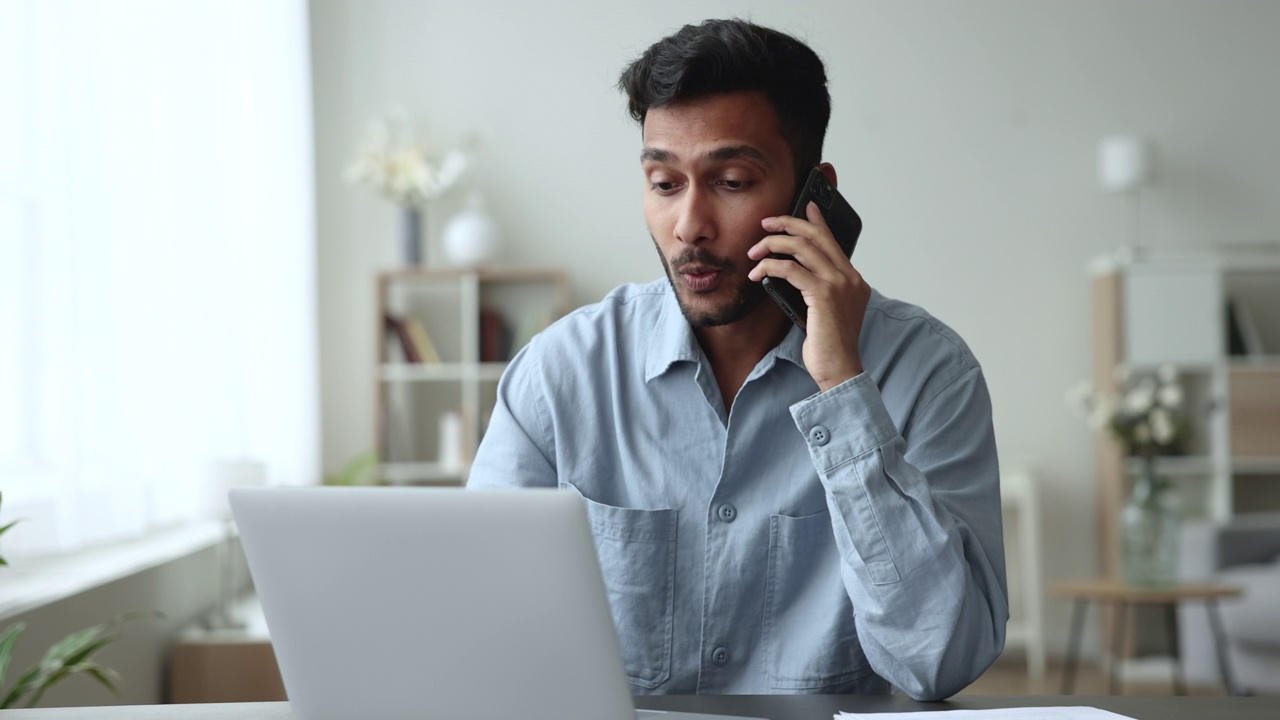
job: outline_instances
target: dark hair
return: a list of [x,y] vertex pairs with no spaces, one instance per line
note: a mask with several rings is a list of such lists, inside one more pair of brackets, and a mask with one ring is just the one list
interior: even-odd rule
[[797,178],[802,178],[821,161],[823,141],[830,115],[830,99],[823,62],[812,49],[790,35],[739,19],[707,20],[698,25],[686,25],[677,32],[653,44],[622,72],[617,87],[627,95],[630,115],[643,126],[648,110],[679,101],[738,91],[763,91],[774,107],[795,159]]

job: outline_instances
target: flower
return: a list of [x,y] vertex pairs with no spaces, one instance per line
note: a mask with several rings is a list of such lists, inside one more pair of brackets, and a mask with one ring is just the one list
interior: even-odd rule
[[1175,367],[1163,364],[1153,373],[1138,374],[1123,366],[1118,366],[1113,375],[1120,389],[1119,394],[1097,392],[1087,380],[1068,390],[1067,401],[1096,430],[1107,428],[1115,438],[1125,445],[1128,451],[1148,459],[1160,454],[1177,453],[1186,428],[1181,415],[1184,408],[1185,395]]
[[384,117],[370,123],[366,136],[345,174],[348,181],[369,186],[395,204],[405,207],[420,207],[443,194],[456,184],[467,167],[469,159],[462,149],[453,149],[437,154],[415,137],[404,111],[392,110]]

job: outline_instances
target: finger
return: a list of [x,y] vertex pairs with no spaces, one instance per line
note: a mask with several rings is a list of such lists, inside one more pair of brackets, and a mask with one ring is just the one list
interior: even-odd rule
[[791,256],[797,263],[815,274],[828,280],[833,280],[843,274],[847,274],[852,268],[847,258],[841,257],[839,265],[834,264],[829,256],[825,253],[813,242],[807,239],[791,235],[771,235],[764,238],[749,250],[748,257],[754,260],[763,260],[771,253]]
[[808,288],[817,288],[821,283],[833,288],[842,287],[856,287],[864,283],[863,275],[853,266],[849,265],[849,274],[839,273],[833,274],[828,277],[815,273],[814,269],[787,258],[763,258],[745,276],[759,283],[765,276],[784,279],[801,290]]
[[798,218],[791,216],[778,216],[762,220],[762,227],[767,231],[784,233],[809,240],[834,262],[848,261],[848,257],[841,249],[816,204],[811,201],[806,207],[807,218]]
[[749,279],[757,282],[767,277],[772,277],[785,280],[803,293],[816,287],[820,281],[808,270],[802,266],[790,260],[778,258],[766,258],[758,263],[748,274]]

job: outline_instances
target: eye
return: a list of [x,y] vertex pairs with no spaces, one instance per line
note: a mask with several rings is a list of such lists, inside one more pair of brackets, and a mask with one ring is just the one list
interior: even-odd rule
[[729,190],[734,191],[745,190],[750,186],[750,182],[745,180],[733,179],[724,179],[718,182],[723,187]]
[[676,191],[679,187],[677,183],[670,181],[657,181],[651,183],[651,189],[662,195],[669,195]]

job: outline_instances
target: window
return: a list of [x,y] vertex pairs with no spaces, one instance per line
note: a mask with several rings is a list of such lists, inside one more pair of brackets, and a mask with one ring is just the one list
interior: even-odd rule
[[26,516],[22,531],[5,535],[6,551],[65,550],[218,512],[212,469],[226,460],[260,460],[272,484],[307,484],[319,477],[313,171],[307,13],[304,0],[147,0],[121,1],[0,0],[0,483],[7,517]]

